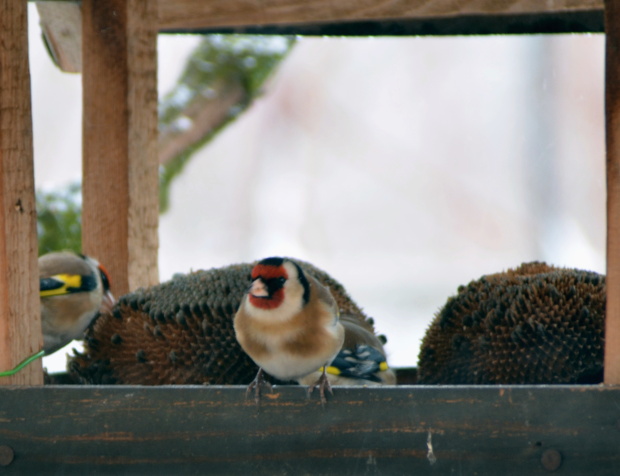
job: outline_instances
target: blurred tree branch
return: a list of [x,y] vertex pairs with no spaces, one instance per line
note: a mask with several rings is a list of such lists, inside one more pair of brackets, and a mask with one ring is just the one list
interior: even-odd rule
[[175,88],[161,100],[159,115],[159,156],[162,167],[160,186],[160,211],[165,213],[169,204],[169,187],[174,177],[180,173],[193,153],[205,145],[224,127],[245,111],[260,94],[264,83],[294,44],[294,38],[279,36],[235,35],[208,35],[199,45],[192,54]]
[[[159,107],[160,212],[165,212],[169,205],[170,186],[173,180],[183,169],[195,152],[204,146],[224,128],[249,107],[262,92],[263,85],[296,42],[292,37],[248,35],[207,35],[200,43],[190,56],[182,74],[173,89],[162,98]],[[64,191],[37,191],[37,217],[39,241],[39,254],[62,249],[81,251],[81,184],[72,184]]]

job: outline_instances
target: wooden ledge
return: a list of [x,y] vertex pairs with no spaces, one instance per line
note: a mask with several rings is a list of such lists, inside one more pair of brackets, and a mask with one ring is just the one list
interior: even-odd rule
[[[164,33],[239,33],[337,36],[454,35],[569,33],[604,32],[604,0],[554,0],[543,2],[539,0],[463,0],[459,2],[448,0],[395,0],[391,1],[369,0],[264,0],[260,2],[250,2],[243,0],[149,0],[157,9],[157,31]],[[63,71],[80,72],[82,68],[82,44],[81,5],[73,1],[36,1],[45,39],[54,60]]]
[[381,19],[355,19],[341,18],[331,21],[321,21],[311,20],[299,23],[273,23],[269,22],[245,25],[211,25],[206,22],[192,22],[185,26],[162,23],[160,33],[184,33],[207,34],[213,33],[232,34],[295,35],[318,36],[445,36],[474,35],[519,34],[604,33],[604,10],[598,9],[573,11],[519,13],[512,12],[449,14],[415,18]]
[[620,464],[618,447],[620,412],[620,388],[597,386],[463,386],[455,387],[407,386],[376,388],[337,388],[324,409],[316,396],[308,400],[305,388],[292,386],[278,387],[265,396],[259,408],[245,398],[245,387],[222,387],[50,386],[46,387],[8,387],[0,388],[0,465],[10,460],[5,469],[21,474],[59,473],[68,474],[104,473],[115,474],[367,474],[477,474],[481,475],[544,474],[561,467],[561,474],[615,475]]
[[450,0],[264,0],[259,2],[243,0],[179,0],[172,2],[165,0],[153,0],[158,2],[159,22],[159,30],[208,29],[215,27],[231,27],[275,25],[297,25],[313,23],[332,23],[395,20],[419,20],[443,18],[487,16],[491,17],[527,15],[561,15],[595,10],[602,13],[604,9],[604,0],[553,0],[542,2],[538,0],[461,0],[457,2]]

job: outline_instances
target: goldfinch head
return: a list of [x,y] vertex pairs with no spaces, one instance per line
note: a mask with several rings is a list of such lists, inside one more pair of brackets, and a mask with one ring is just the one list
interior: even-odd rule
[[286,313],[293,313],[302,309],[310,301],[310,285],[302,269],[295,263],[285,258],[271,257],[262,260],[254,266],[251,274],[252,283],[248,291],[248,309],[256,314],[260,314],[271,311],[276,311]]

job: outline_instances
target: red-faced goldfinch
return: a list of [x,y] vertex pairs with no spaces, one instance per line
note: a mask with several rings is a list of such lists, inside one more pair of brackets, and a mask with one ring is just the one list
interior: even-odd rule
[[[331,385],[369,386],[384,385],[396,385],[396,377],[394,373],[388,366],[385,351],[382,343],[377,336],[361,326],[358,317],[342,314],[339,319],[345,330],[345,337],[343,347],[333,361],[325,370]],[[301,385],[309,385],[319,377],[323,369],[321,368],[314,372],[297,380]]]
[[110,291],[109,276],[103,267],[94,259],[87,256],[75,254],[71,252],[54,252],[40,256],[38,261],[40,284],[41,318],[45,353],[49,355],[73,340],[82,337],[83,333],[100,310],[110,310],[114,303],[114,298]]
[[329,365],[341,350],[344,339],[344,328],[339,321],[337,305],[329,290],[318,282],[314,277],[304,273],[297,264],[287,259],[274,257],[262,260],[252,270],[252,285],[244,297],[234,320],[235,334],[242,348],[260,368],[255,380],[248,386],[248,393],[254,388],[256,401],[260,400],[260,388],[264,385],[271,387],[264,379],[263,370],[282,381],[298,380],[324,367],[318,378],[309,388],[309,394],[319,386],[321,401],[325,403],[325,390],[332,391],[324,368]]

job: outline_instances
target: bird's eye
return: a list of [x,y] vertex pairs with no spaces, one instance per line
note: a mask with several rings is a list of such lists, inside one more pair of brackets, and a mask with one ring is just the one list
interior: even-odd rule
[[281,286],[283,286],[286,281],[287,280],[283,277],[279,277],[277,280],[277,283]]

